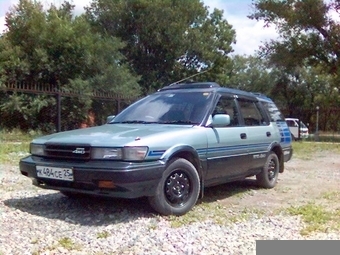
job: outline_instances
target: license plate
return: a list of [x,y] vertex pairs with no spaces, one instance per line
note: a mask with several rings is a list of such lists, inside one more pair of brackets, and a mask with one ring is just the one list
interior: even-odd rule
[[36,166],[37,176],[39,177],[53,179],[69,181],[73,181],[74,179],[73,174],[73,170],[70,168],[62,168],[52,167],[40,166]]

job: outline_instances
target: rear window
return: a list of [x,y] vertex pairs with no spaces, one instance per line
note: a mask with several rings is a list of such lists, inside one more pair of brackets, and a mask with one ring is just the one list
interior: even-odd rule
[[273,102],[262,101],[261,103],[263,104],[265,109],[267,112],[269,116],[271,121],[273,122],[280,121],[285,121],[285,119],[284,117],[277,107]]

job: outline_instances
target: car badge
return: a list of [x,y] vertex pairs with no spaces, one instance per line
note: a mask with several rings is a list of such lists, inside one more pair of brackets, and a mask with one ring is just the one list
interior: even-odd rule
[[85,154],[85,148],[77,148],[73,151],[72,152],[72,153],[77,154]]

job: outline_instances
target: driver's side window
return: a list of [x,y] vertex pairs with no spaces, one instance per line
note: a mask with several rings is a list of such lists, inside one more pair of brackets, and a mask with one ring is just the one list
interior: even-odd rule
[[224,97],[222,96],[216,105],[212,114],[213,116],[217,114],[228,114],[230,117],[230,125],[227,126],[239,126],[238,115],[236,105],[234,99],[229,97]]

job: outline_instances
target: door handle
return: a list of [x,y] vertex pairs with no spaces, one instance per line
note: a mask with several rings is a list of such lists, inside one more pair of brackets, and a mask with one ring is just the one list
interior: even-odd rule
[[246,133],[241,133],[240,136],[241,139],[246,139],[247,137]]
[[266,132],[266,136],[269,137],[271,136],[271,133],[270,132]]

